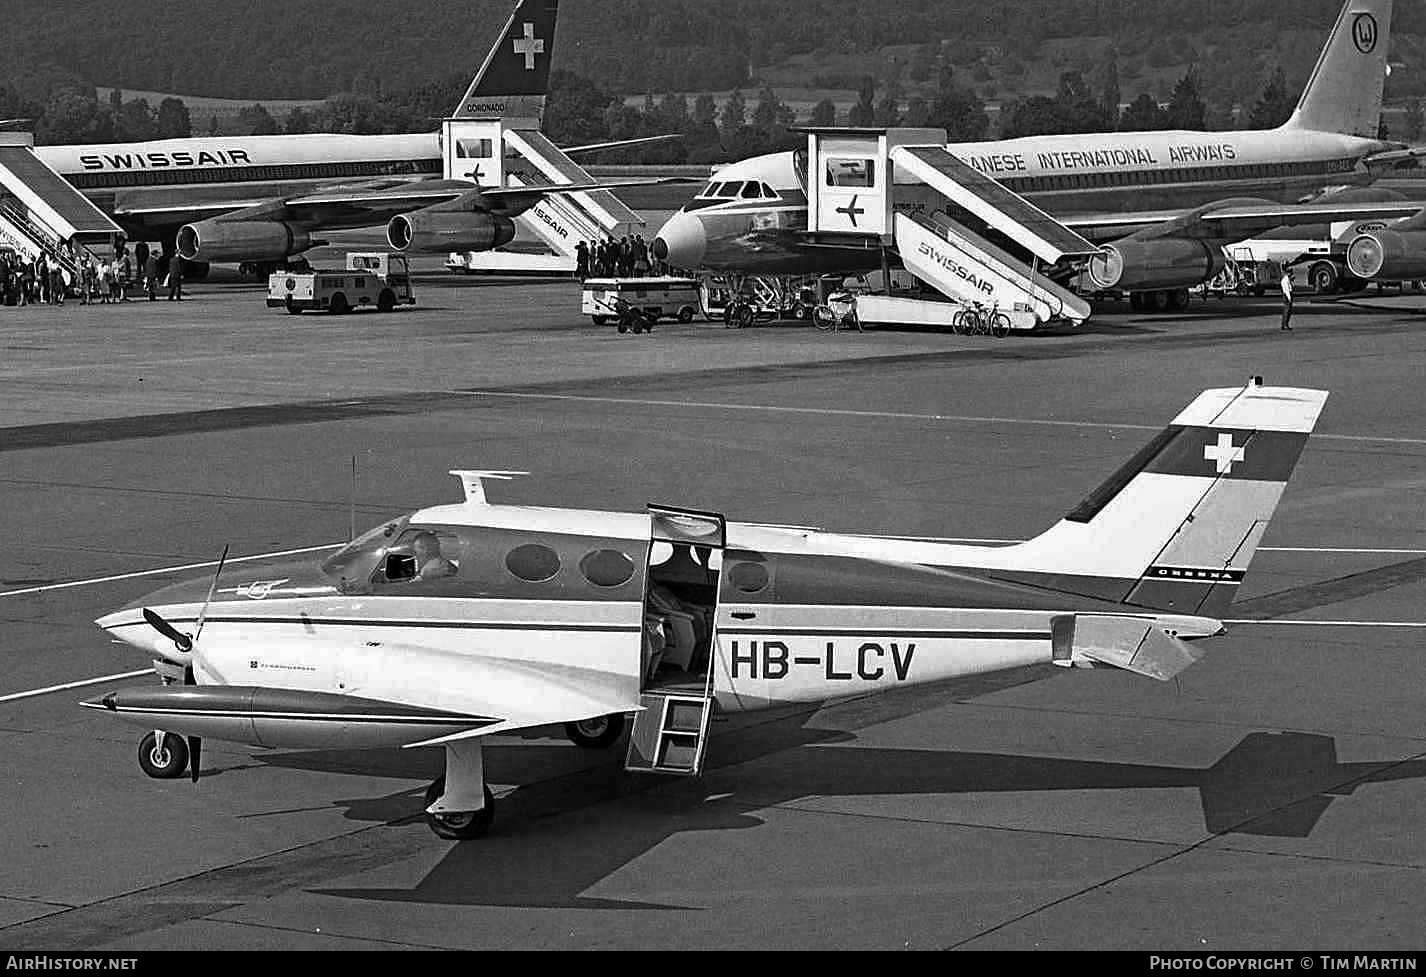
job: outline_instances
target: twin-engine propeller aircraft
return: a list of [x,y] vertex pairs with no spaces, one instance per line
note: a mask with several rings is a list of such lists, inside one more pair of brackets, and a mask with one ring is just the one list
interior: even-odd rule
[[153,777],[199,776],[203,737],[283,750],[444,746],[446,772],[426,792],[426,815],[436,834],[453,840],[481,836],[491,825],[495,803],[483,775],[482,744],[490,735],[558,723],[581,746],[609,747],[632,715],[626,766],[632,770],[696,776],[704,765],[711,715],[815,702],[1048,662],[1070,667],[1108,666],[1167,681],[1201,657],[1190,642],[1223,633],[1222,616],[1231,603],[1328,395],[1318,390],[1265,387],[1257,377],[1244,388],[1208,390],[1071,513],[1038,538],[1014,546],[975,546],[728,522],[719,514],[661,506],[633,514],[500,505],[487,501],[485,483],[517,472],[459,472],[466,500],[390,520],[320,564],[281,563],[168,587],[96,622],[110,634],[153,655],[163,687],[123,689],[84,704],[151,730],[140,746],[140,764]]
[[[1042,135],[944,146],[946,151],[1103,249],[1087,263],[1088,278],[1099,288],[1128,291],[1136,307],[1159,308],[1181,305],[1187,288],[1210,279],[1224,268],[1223,246],[1279,227],[1378,218],[1417,218],[1360,244],[1351,270],[1362,279],[1426,278],[1426,203],[1371,184],[1403,167],[1412,167],[1426,149],[1379,139],[1393,0],[1347,0],[1291,118],[1277,129],[1253,131],[1155,131]],[[809,234],[809,193],[825,194],[827,186],[878,187],[889,179],[894,211],[914,215],[942,212],[975,229],[983,224],[909,173],[837,172],[831,167],[858,161],[829,161],[826,172],[809,172],[808,152],[802,150],[749,158],[726,167],[658,232],[653,253],[675,267],[754,275],[799,275],[866,272],[881,267],[882,252],[857,239],[857,200],[835,210],[823,207],[820,235]]]

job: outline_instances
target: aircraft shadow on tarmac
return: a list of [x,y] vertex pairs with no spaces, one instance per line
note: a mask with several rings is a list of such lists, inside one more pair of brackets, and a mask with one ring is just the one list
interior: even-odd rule
[[[745,771],[718,775],[734,793],[710,796],[704,783],[622,775],[618,758],[523,787],[503,798],[495,832],[488,840],[453,845],[440,863],[412,888],[311,889],[313,893],[365,900],[456,905],[561,908],[682,909],[689,907],[581,896],[659,845],[683,833],[758,828],[765,822],[752,812],[807,798],[882,795],[947,795],[946,812],[953,822],[956,794],[1085,790],[1197,789],[1206,831],[1211,835],[1240,834],[1292,838],[1307,838],[1333,801],[1365,784],[1426,777],[1426,760],[1340,763],[1333,737],[1299,732],[1253,732],[1208,769],[1062,759],[993,753],[855,747],[856,735],[844,729],[815,728],[805,710],[753,726],[728,730],[722,741],[714,740],[718,769],[764,760]],[[373,766],[362,766],[358,754],[277,754],[262,758],[267,764],[407,777],[435,775],[441,759],[434,750],[377,757]],[[407,820],[419,815],[421,790],[411,790],[384,798],[340,802],[353,818]],[[488,756],[494,774],[507,765],[568,761],[570,748],[524,745],[492,748]],[[887,710],[876,700],[894,695],[852,702],[852,725],[863,726],[927,708],[926,695],[913,696]],[[738,799],[740,777],[752,796]]]

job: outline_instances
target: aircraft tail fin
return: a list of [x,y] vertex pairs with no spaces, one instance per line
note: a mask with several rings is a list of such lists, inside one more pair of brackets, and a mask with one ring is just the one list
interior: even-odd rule
[[1262,386],[1256,377],[1244,388],[1206,390],[1154,439],[1056,526],[1017,548],[1015,567],[1045,580],[1047,574],[1057,589],[1174,614],[1222,617],[1233,600],[1328,396],[1325,391]]
[[1295,110],[1285,127],[1337,133],[1376,139],[1379,129],[1390,36],[1392,0],[1347,0]]
[[542,119],[548,90],[551,58],[554,46],[558,0],[519,0],[515,8],[467,91],[452,114],[453,118],[505,119],[514,120],[519,128],[538,128]]

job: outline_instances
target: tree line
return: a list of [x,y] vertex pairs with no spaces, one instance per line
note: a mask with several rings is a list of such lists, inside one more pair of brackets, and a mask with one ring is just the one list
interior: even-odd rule
[[[1264,50],[1303,39],[1315,51],[1340,9],[1340,0],[1023,0],[797,0],[727,0],[715,5],[702,0],[582,0],[562,6],[556,65],[592,78],[619,92],[724,90],[754,84],[768,66],[807,55],[817,59],[896,48],[949,44],[1005,48],[1026,59],[1047,39],[1109,36],[1119,47],[1143,46],[1146,58],[1186,64],[1195,45],[1215,50],[1241,43]],[[38,51],[49,64],[93,84],[221,97],[305,99],[345,90],[377,95],[434,81],[446,70],[472,75],[512,0],[426,0],[394,18],[391,4],[374,0],[191,0],[182,4],[114,4],[97,0],[7,0],[0,15],[0,76]],[[1398,3],[1392,26],[1397,36],[1426,33],[1426,4]]]

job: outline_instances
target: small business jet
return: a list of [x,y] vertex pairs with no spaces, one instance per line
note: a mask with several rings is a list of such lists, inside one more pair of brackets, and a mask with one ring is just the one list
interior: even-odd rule
[[1053,528],[1033,540],[1013,546],[972,546],[725,521],[719,514],[657,505],[637,514],[492,504],[485,486],[514,472],[459,472],[466,499],[389,520],[320,564],[284,562],[172,586],[96,622],[112,636],[151,655],[163,686],[118,690],[83,705],[151,730],[140,744],[140,765],[152,777],[200,776],[203,738],[281,749],[445,747],[445,773],[426,791],[426,818],[437,835],[458,840],[482,836],[493,821],[494,801],[483,774],[482,745],[493,734],[559,724],[583,747],[610,747],[631,717],[627,769],[694,776],[703,768],[711,715],[817,702],[1047,662],[1069,667],[1111,667],[1166,681],[1201,657],[1193,642],[1223,633],[1222,617],[1232,601],[1328,395],[1323,391],[1265,386],[1255,377],[1246,387],[1203,391],[1175,420]]
[[[1370,184],[1401,167],[1413,166],[1426,149],[1378,139],[1393,0],[1347,0],[1291,118],[1276,130],[1208,132],[1172,131],[1042,135],[944,146],[944,150],[1104,249],[1087,264],[1095,286],[1131,292],[1136,304],[1158,309],[1181,301],[1182,290],[1210,279],[1224,267],[1222,246],[1283,226],[1377,219],[1418,218],[1376,237],[1358,264],[1364,277],[1426,278],[1426,203]],[[881,173],[873,159],[827,159],[825,172],[809,172],[808,152],[800,150],[756,157],[729,165],[661,228],[653,245],[654,256],[676,267],[749,275],[801,275],[866,272],[881,267],[881,251],[856,238],[858,204],[839,197],[818,216],[825,235],[808,235],[808,196],[839,187],[882,189],[889,179],[896,212],[929,215],[942,210],[964,220],[939,192],[903,172]]]

